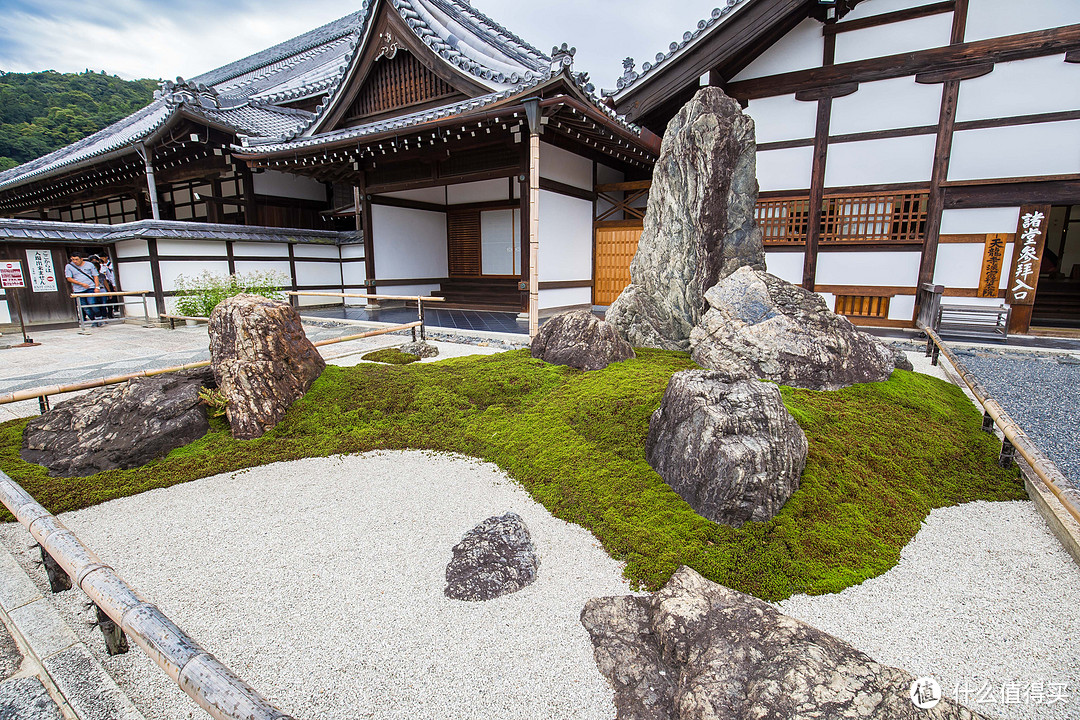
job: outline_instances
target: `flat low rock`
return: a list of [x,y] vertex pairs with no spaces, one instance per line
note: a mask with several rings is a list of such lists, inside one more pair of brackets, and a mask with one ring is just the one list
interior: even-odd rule
[[214,375],[220,390],[228,400],[226,412],[234,437],[241,439],[257,438],[273,428],[284,416],[290,406],[306,392],[325,368],[325,362],[305,333],[298,312],[289,304],[253,295],[241,294],[222,301],[212,312],[209,321],[210,348]]
[[535,580],[539,562],[527,526],[518,514],[510,512],[503,515],[489,518],[472,529],[453,549],[453,556],[447,567],[445,595],[453,599],[475,601],[489,600],[521,589]]
[[696,512],[712,521],[737,527],[748,521],[767,521],[777,513],[798,487],[809,446],[805,434],[783,405],[778,386],[754,380],[736,380],[718,371],[690,370],[673,374],[659,406],[651,417],[646,444],[646,458],[650,465]]
[[540,328],[531,345],[532,356],[553,364],[563,365],[585,370],[599,370],[611,363],[636,357],[634,351],[611,324],[599,319],[587,310],[576,310],[562,313],[549,318]]
[[895,353],[874,337],[855,328],[847,319],[830,311],[820,296],[765,272],[747,266],[741,268],[709,289],[705,296],[709,309],[690,335],[693,360],[703,367],[723,371],[734,377],[767,379],[790,386],[818,390],[836,390],[856,383],[886,381],[894,369]]
[[944,697],[932,708],[918,711],[911,701],[912,674],[881,664],[841,640],[782,613],[768,603],[708,581],[690,568],[681,567],[662,590],[649,597],[630,596],[589,599],[581,614],[581,621],[591,637],[598,669],[614,686],[618,720],[763,720],[859,719],[892,720],[970,720],[983,717]]
[[436,357],[440,354],[437,347],[423,340],[408,343],[400,347],[400,352],[417,356],[421,358],[427,358]]
[[46,466],[54,477],[81,477],[112,469],[126,469],[141,466],[205,435],[209,428],[206,407],[199,401],[199,388],[215,386],[213,376],[208,369],[200,372],[171,373],[157,376],[132,379],[124,383],[104,388],[58,403],[48,412],[29,421],[23,433],[23,444],[19,454],[25,461]]

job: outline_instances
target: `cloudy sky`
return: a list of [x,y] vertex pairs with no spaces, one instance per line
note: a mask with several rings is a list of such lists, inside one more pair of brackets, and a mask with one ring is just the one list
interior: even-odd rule
[[[144,0],[0,0],[0,70],[19,72],[51,69],[61,71],[102,70],[125,78],[193,76],[265,48],[359,9],[360,0]],[[639,66],[708,14],[717,1],[629,0],[472,0],[475,6],[547,53],[554,44],[566,42],[579,48],[574,68],[589,72],[598,87],[612,87],[621,70],[621,59],[632,54]]]

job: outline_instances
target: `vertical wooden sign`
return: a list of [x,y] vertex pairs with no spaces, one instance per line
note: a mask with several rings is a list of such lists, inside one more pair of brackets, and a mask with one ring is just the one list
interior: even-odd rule
[[1007,299],[1010,305],[1030,306],[1034,303],[1042,257],[1044,249],[1050,209],[1049,205],[1031,206],[1021,207],[1014,245],[1014,252],[1007,294]]
[[998,298],[999,290],[1004,254],[1008,242],[1011,236],[1006,234],[990,234],[985,237],[984,253],[977,294],[978,298]]

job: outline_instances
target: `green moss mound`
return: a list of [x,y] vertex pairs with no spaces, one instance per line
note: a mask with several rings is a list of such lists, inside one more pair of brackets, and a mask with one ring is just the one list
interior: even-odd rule
[[591,373],[547,364],[522,351],[399,367],[370,364],[345,369],[330,366],[275,430],[256,440],[234,441],[220,418],[204,438],[146,466],[73,479],[49,478],[42,467],[25,463],[17,456],[25,419],[0,425],[0,466],[54,513],[79,508],[111,499],[206,476],[284,460],[379,449],[431,449],[463,453],[497,463],[555,515],[590,529],[612,556],[627,561],[626,575],[643,588],[661,587],[681,563],[717,582],[774,601],[796,593],[833,593],[890,569],[931,509],[976,500],[1012,500],[1026,497],[1017,471],[998,468],[996,441],[979,430],[981,417],[957,387],[924,375],[897,370],[889,382],[860,385],[832,393],[782,388],[784,402],[808,435],[810,449],[801,487],[773,520],[733,529],[710,522],[695,513],[647,464],[643,450],[649,421],[673,372],[695,367],[686,354],[639,349],[638,357]]
[[413,354],[403,352],[396,348],[387,348],[367,353],[360,358],[363,360],[394,365],[404,365],[413,363],[421,360],[420,356]]

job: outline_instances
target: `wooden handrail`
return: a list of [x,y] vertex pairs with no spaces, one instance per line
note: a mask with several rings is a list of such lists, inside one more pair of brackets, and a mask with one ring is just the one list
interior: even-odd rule
[[103,612],[121,629],[195,702],[217,720],[293,720],[290,716],[268,702],[252,687],[232,672],[122,579],[73,533],[8,476],[0,470],[0,500],[34,538],[94,603]]
[[1031,439],[1007,413],[978,380],[959,360],[950,348],[945,344],[936,331],[930,328],[922,328],[929,340],[948,360],[982,406],[985,412],[1001,430],[1005,438],[1027,462],[1036,474],[1073,517],[1080,523],[1080,509],[1073,500],[1060,486],[1067,485],[1067,480],[1057,465],[1040,450]]
[[397,300],[409,300],[429,302],[444,302],[446,298],[425,296],[412,296],[357,293],[337,293],[305,291],[288,291],[284,294],[294,296],[317,296],[351,298],[382,299]]
[[117,291],[113,292],[81,293],[73,293],[69,296],[73,299],[89,297],[120,296],[145,296],[151,294],[151,291]]

